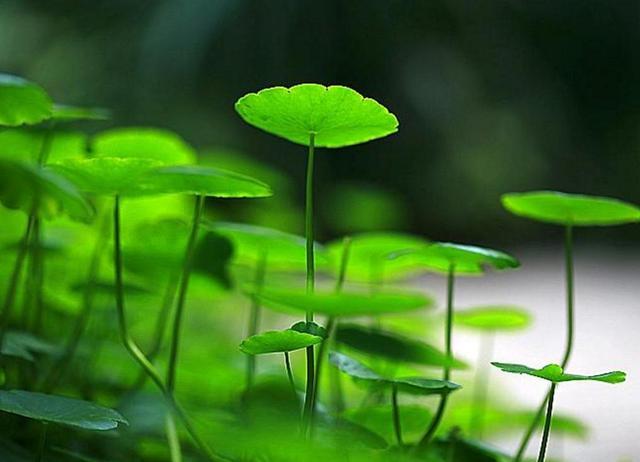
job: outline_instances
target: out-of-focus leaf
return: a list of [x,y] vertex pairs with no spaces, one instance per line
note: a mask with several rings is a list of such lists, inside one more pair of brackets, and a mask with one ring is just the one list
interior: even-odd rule
[[35,124],[47,119],[51,116],[52,108],[52,101],[43,89],[34,83],[17,76],[0,73],[0,126],[17,126],[27,124]]
[[101,120],[106,120],[110,119],[111,115],[107,109],[95,107],[83,107],[60,104],[53,104],[52,119],[58,122],[68,122],[84,120],[92,121]]
[[194,254],[193,269],[209,276],[216,280],[227,289],[231,287],[231,279],[228,272],[228,266],[232,256],[233,249],[230,240],[223,236],[208,232],[199,240]]
[[511,306],[492,305],[488,306],[480,306],[456,311],[454,315],[454,323],[459,326],[482,331],[513,331],[526,329],[531,323],[531,315],[525,310],[519,307]]

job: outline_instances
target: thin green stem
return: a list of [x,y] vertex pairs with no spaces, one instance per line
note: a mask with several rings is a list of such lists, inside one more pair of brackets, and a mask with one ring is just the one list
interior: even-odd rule
[[[259,328],[261,311],[259,295],[264,285],[266,271],[267,255],[267,250],[261,251],[256,265],[254,279],[254,291],[251,297],[251,310],[248,327],[248,337],[252,336],[257,334]],[[256,355],[247,355],[246,370],[246,385],[247,389],[251,388],[254,382],[256,367]]]
[[43,462],[46,445],[47,438],[48,422],[41,422],[41,427],[39,440],[38,447],[38,451],[35,458],[36,462]]
[[484,417],[489,389],[489,378],[490,368],[486,367],[489,363],[493,354],[495,335],[493,331],[481,339],[481,347],[480,345],[473,391],[472,411],[470,419],[469,430],[477,439],[481,439],[484,431]]
[[297,391],[291,365],[289,352],[284,352],[284,356],[285,366],[287,374],[288,379],[294,395],[298,392]]
[[556,388],[557,384],[553,383],[550,388],[546,414],[545,422],[541,444],[537,462],[544,462],[549,438],[551,427],[552,421],[553,407]]
[[183,262],[182,274],[178,291],[178,298],[173,320],[170,353],[167,375],[167,388],[171,394],[174,392],[175,386],[177,366],[182,320],[191,271],[193,255],[197,241],[200,222],[204,207],[205,199],[205,195],[199,195],[196,199],[191,229]]
[[[573,237],[573,227],[568,224],[565,228],[564,251],[565,269],[566,305],[566,342],[561,367],[566,368],[570,360],[573,349],[575,326],[574,287]],[[521,441],[515,456],[512,462],[522,462],[529,443],[533,435],[541,420],[550,397],[547,393]]]
[[172,462],[182,462],[182,455],[179,436],[177,430],[176,426],[175,421],[172,414],[168,413],[165,420],[165,427],[168,443],[171,461]]
[[[305,230],[306,242],[306,287],[308,293],[313,293],[315,286],[314,238],[313,213],[313,180],[315,148],[315,134],[311,132],[309,142],[306,178]],[[302,420],[302,427],[303,435],[307,436],[313,420],[314,406],[315,374],[315,360],[314,347],[310,346],[306,348],[306,364],[307,370],[304,406]],[[306,314],[306,322],[313,322],[314,316],[312,311],[308,310]]]
[[[455,271],[455,265],[450,264],[447,279],[447,310],[445,328],[445,352],[448,360],[443,369],[443,380],[449,380],[451,373],[451,363],[453,359],[452,348],[452,335],[453,325],[454,303]],[[444,393],[440,399],[438,407],[430,425],[418,444],[418,448],[425,448],[429,444],[436,433],[444,415],[449,395]]]
[[393,419],[394,432],[395,434],[397,443],[400,448],[404,446],[401,427],[400,412],[398,402],[398,389],[397,384],[393,384],[391,392],[391,396]]
[[114,229],[114,259],[115,281],[115,292],[116,306],[120,336],[125,348],[130,355],[145,372],[160,391],[174,413],[178,417],[196,445],[210,462],[227,461],[230,459],[213,453],[199,435],[189,419],[172,394],[165,385],[160,375],[130,335],[126,319],[125,301],[124,299],[123,268],[120,229],[120,199],[117,194],[115,197],[113,221]]

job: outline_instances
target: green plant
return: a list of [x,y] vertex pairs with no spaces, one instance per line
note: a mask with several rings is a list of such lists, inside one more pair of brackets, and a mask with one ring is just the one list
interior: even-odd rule
[[[513,214],[542,222],[563,226],[565,230],[564,250],[565,258],[566,309],[567,328],[566,343],[560,366],[566,368],[572,355],[574,343],[574,275],[573,252],[573,231],[574,227],[591,226],[610,226],[631,223],[640,221],[640,208],[628,203],[615,199],[603,197],[572,194],[550,191],[536,191],[523,193],[510,193],[502,196],[503,206]],[[549,395],[547,395],[538,409],[536,416],[525,433],[515,455],[514,462],[521,461],[538,422],[542,417]]]
[[621,371],[616,371],[588,376],[564,373],[563,367],[556,364],[550,364],[540,369],[535,369],[524,365],[493,362],[493,365],[505,372],[529,375],[549,381],[551,385],[546,405],[547,409],[544,428],[537,462],[544,462],[551,428],[554,400],[557,385],[562,382],[579,381],[596,381],[614,384],[626,381],[626,373]]

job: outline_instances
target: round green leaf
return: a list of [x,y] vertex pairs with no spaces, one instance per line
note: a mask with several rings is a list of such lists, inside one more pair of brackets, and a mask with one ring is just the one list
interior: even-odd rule
[[535,191],[522,193],[510,193],[502,196],[502,204],[507,210],[516,215],[543,222],[561,225],[586,226],[605,226],[626,224],[640,221],[640,208],[632,204],[612,198],[563,193],[552,191]]
[[308,310],[329,316],[343,317],[356,316],[378,315],[404,312],[433,306],[433,301],[424,295],[417,293],[401,292],[353,293],[317,292],[309,294],[304,290],[296,289],[272,288],[264,288],[256,295],[264,306],[275,310],[286,311],[297,310],[304,311]]
[[95,107],[83,107],[58,104],[53,104],[52,119],[57,122],[69,122],[85,120],[88,121],[101,121],[110,119],[111,115],[107,109]]
[[84,221],[90,220],[93,216],[93,209],[74,185],[62,176],[48,169],[25,163],[12,161],[5,159],[0,159],[0,200],[7,208],[20,209],[29,213],[36,203],[40,214],[48,217],[54,215],[62,210],[66,211],[72,218]]
[[99,157],[90,159],[69,159],[59,164],[52,165],[51,168],[63,175],[76,185],[81,191],[92,194],[114,196],[112,195],[134,196],[160,194],[158,192],[142,184],[143,179],[148,171],[158,165],[158,161],[150,159],[110,157]]
[[65,425],[84,429],[101,431],[115,429],[120,424],[127,424],[126,420],[116,411],[90,402],[58,396],[19,390],[0,390],[0,410],[9,413],[45,422]]
[[615,371],[589,376],[583,375],[569,374],[565,373],[562,367],[556,364],[550,364],[540,369],[531,368],[527,366],[519,364],[492,362],[493,365],[505,372],[528,375],[544,379],[556,383],[572,381],[597,381],[614,384],[626,381],[626,373],[621,371]]
[[[262,258],[266,259],[268,269],[304,269],[306,262],[306,241],[304,237],[264,227],[239,223],[221,222],[215,222],[204,220],[203,227],[226,237],[232,241],[234,248],[234,259],[236,263],[255,266]],[[325,249],[316,242],[315,247],[315,255],[320,263],[326,262]]]
[[455,273],[470,274],[483,274],[487,266],[500,270],[520,267],[519,261],[506,253],[486,248],[450,243],[435,242],[422,247],[421,249],[399,252],[395,258],[399,259],[408,258],[415,264],[419,264],[431,270],[442,272],[448,272],[450,268],[454,268]]
[[175,193],[201,195],[222,198],[251,198],[270,197],[272,192],[269,186],[251,177],[215,168],[195,165],[164,166],[151,170],[141,179],[141,189],[148,194],[170,194]]
[[384,379],[383,377],[358,361],[344,354],[337,352],[330,352],[329,357],[330,363],[349,376],[356,379],[377,382],[383,383]]
[[252,336],[244,340],[240,345],[241,352],[251,355],[255,355],[284,352],[288,352],[308,347],[323,342],[323,337],[301,332],[291,329],[287,329],[280,331],[272,331]]
[[[381,282],[389,280],[397,280],[418,272],[422,267],[419,263],[413,260],[410,255],[395,259],[388,258],[396,253],[421,249],[429,243],[426,239],[408,234],[389,232],[371,232],[354,235],[351,240],[347,273],[347,279],[352,280],[374,282]],[[342,254],[343,239],[328,243],[327,248],[334,264],[335,273],[339,271],[340,261]]]
[[147,127],[127,127],[107,130],[96,135],[91,142],[93,156],[99,157],[115,157],[152,159],[164,165],[191,164],[196,161],[196,154],[190,145],[179,136],[171,131]]
[[525,329],[531,325],[531,315],[525,310],[521,308],[513,306],[479,306],[464,310],[457,310],[454,315],[454,323],[459,326],[484,331],[512,331]]
[[361,352],[379,357],[383,357],[390,360],[423,365],[441,367],[447,366],[458,369],[465,369],[467,364],[456,359],[450,360],[445,353],[426,343],[372,327],[366,327],[353,324],[340,324],[337,328],[335,334],[335,341]]
[[335,148],[359,144],[395,133],[398,129],[398,120],[386,108],[373,99],[365,98],[357,92],[344,86],[327,86],[316,84],[300,84],[290,88],[280,87],[267,88],[255,93],[249,93],[238,100],[235,105],[236,111],[248,123],[267,132],[298,144],[309,145],[311,134],[315,135],[315,146],[320,147]]
[[0,126],[18,126],[26,124],[35,124],[47,119],[51,116],[52,108],[52,102],[49,97],[43,89],[37,85],[22,78],[7,74],[0,73]]

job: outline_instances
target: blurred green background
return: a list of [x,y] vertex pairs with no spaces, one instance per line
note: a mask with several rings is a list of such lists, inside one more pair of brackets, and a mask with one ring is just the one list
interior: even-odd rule
[[[113,125],[151,125],[175,130],[200,149],[220,146],[250,155],[292,176],[294,198],[301,209],[303,198],[304,149],[247,127],[234,112],[233,104],[240,95],[269,86],[309,82],[345,84],[384,103],[401,121],[400,133],[387,139],[351,148],[323,152],[318,157],[319,224],[321,240],[365,228],[393,228],[417,232],[436,239],[506,245],[557,238],[555,230],[508,217],[498,202],[501,192],[542,189],[609,195],[640,203],[640,191],[637,187],[640,59],[638,55],[640,4],[636,1],[575,0],[555,1],[478,0],[386,1],[232,0],[92,0],[0,0],[0,69],[38,81],[60,103],[107,106],[114,113]],[[635,228],[607,230],[607,241],[620,242],[634,238]],[[281,226],[299,231],[303,224],[300,214],[274,219]],[[596,229],[582,234],[597,240],[605,235]]]

